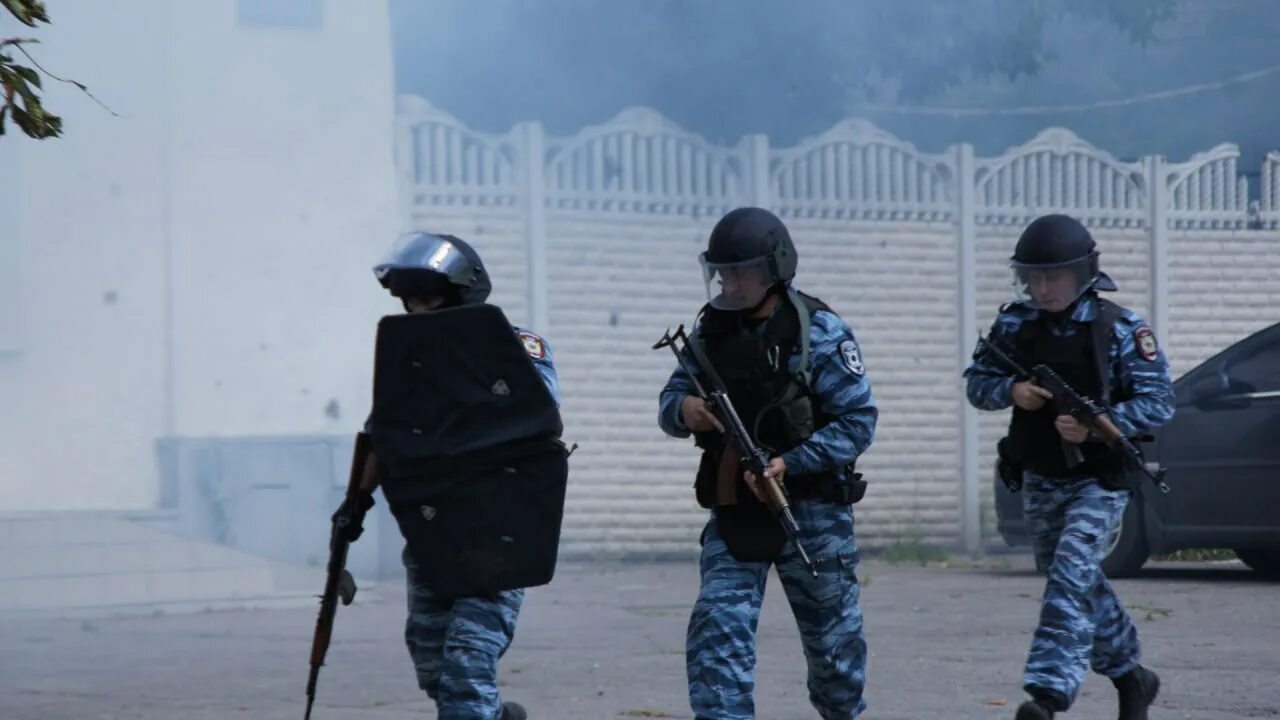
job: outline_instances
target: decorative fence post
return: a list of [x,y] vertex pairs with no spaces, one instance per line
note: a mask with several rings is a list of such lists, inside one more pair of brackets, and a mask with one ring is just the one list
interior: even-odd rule
[[1168,174],[1164,158],[1158,155],[1145,158],[1145,181],[1147,185],[1147,222],[1149,238],[1149,284],[1150,300],[1149,321],[1158,336],[1164,336],[1167,343],[1168,327],[1168,268],[1169,221]]
[[1272,151],[1265,156],[1261,176],[1262,180],[1261,187],[1260,208],[1259,219],[1262,227],[1270,229],[1280,227],[1280,151]]
[[763,134],[752,134],[744,137],[742,142],[747,160],[747,198],[752,206],[769,209],[774,199],[771,192],[770,173],[770,150],[768,137]]
[[[969,355],[978,333],[976,325],[976,175],[974,150],[971,144],[959,144],[953,150],[956,171],[954,181],[958,268],[958,377],[968,363]],[[959,394],[961,437],[961,527],[965,551],[976,556],[981,550],[981,525],[978,447],[978,413],[967,401],[964,381],[960,379]]]
[[547,280],[546,214],[546,189],[544,179],[544,170],[546,157],[544,132],[540,122],[526,122],[517,127],[519,154],[518,163],[521,170],[521,202],[528,259],[527,266],[528,321],[532,330],[539,333],[548,333]]

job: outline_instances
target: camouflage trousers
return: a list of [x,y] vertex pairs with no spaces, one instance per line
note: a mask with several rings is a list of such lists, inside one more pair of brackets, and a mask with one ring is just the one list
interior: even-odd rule
[[[789,543],[776,561],[777,571],[798,626],[808,666],[809,699],[825,720],[846,720],[857,717],[866,707],[863,697],[866,651],[856,569],[858,553],[854,537],[852,508],[807,499],[791,506],[801,530],[801,540],[820,574],[814,579]],[[718,533],[714,516],[704,531],[701,559],[701,587],[688,627],[686,657],[691,708],[698,719],[743,720],[754,718],[755,638],[770,562],[739,562],[730,553]]]
[[1129,490],[1112,491],[1101,487],[1093,478],[1049,479],[1026,472],[1022,491],[1026,524],[1039,565],[1047,568],[1047,583],[1042,602],[1039,624],[1035,631],[1024,674],[1024,689],[1050,691],[1066,710],[1074,701],[1088,668],[1114,679],[1138,665],[1140,652],[1137,631],[1099,566],[1131,495]]
[[497,684],[497,663],[511,643],[524,594],[524,590],[512,590],[485,596],[449,598],[438,596],[416,582],[416,565],[406,549],[402,556],[408,579],[408,615],[405,631],[407,647],[414,664],[419,686],[436,702],[439,720],[496,720],[502,713]]

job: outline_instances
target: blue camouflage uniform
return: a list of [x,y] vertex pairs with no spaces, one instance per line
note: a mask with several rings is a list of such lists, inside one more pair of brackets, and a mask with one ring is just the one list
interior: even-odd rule
[[[406,547],[402,555],[408,582],[408,616],[405,629],[406,644],[414,664],[419,686],[436,702],[439,720],[494,720],[501,717],[502,709],[497,686],[497,663],[512,642],[517,618],[524,595],[524,589],[509,590],[483,596],[463,597],[440,597],[417,581],[417,567]],[[528,331],[517,329],[517,335],[556,403],[560,402],[559,384],[550,349],[544,339]]]
[[[858,560],[852,507],[814,498],[793,501],[792,508],[800,530],[800,540],[818,568],[818,578],[811,575],[789,542],[774,562],[799,628],[808,666],[808,686],[811,702],[826,720],[856,718],[864,709],[866,648],[855,568]],[[770,562],[743,562],[731,555],[719,532],[714,514],[704,530],[700,567],[701,588],[689,622],[686,651],[690,702],[696,717],[730,720],[754,718],[755,635]],[[852,330],[838,315],[822,309],[811,316],[809,368],[814,405],[831,421],[801,444],[783,453],[788,478],[841,468],[858,458],[871,445],[878,413]],[[678,366],[660,395],[659,425],[669,435],[681,438],[691,435],[680,419],[681,400],[695,391],[688,375]],[[798,371],[799,355],[790,358],[791,373]]]
[[[1027,530],[1032,537],[1038,564],[1048,568],[1047,584],[1024,675],[1024,687],[1031,695],[1051,698],[1062,712],[1073,703],[1088,668],[1113,679],[1126,674],[1139,664],[1140,650],[1137,631],[1099,566],[1109,540],[1117,528],[1132,491],[1106,488],[1093,477],[1053,478],[1026,471],[1022,490]],[[1136,313],[1123,308],[1109,333],[1110,345],[1107,352],[1108,388],[1129,398],[1109,406],[1109,416],[1128,437],[1146,433],[1171,419],[1175,409],[1168,364],[1149,327]],[[1012,406],[1011,388],[1015,380],[1007,369],[977,355],[966,372],[968,402],[982,410],[1002,410]],[[1097,296],[1087,292],[1071,310],[1069,321],[1049,327],[1058,336],[1086,333],[1099,312]],[[992,328],[992,335],[1014,338],[1025,323],[1040,319],[1039,311],[1022,302],[1003,307]]]

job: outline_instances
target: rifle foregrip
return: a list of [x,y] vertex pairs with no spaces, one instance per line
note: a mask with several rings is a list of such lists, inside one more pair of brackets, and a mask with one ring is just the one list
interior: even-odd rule
[[1110,418],[1105,415],[1098,415],[1093,418],[1094,424],[1104,439],[1109,442],[1113,442],[1124,436],[1123,434]]
[[761,482],[763,491],[767,504],[776,511],[781,511],[787,508],[789,504],[782,490],[779,482],[773,478],[761,478]]

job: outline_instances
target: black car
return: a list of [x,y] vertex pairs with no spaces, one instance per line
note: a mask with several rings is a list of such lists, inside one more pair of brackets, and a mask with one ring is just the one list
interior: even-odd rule
[[[1279,322],[1228,347],[1175,381],[1176,411],[1173,419],[1154,433],[1154,441],[1144,447],[1148,464],[1155,463],[1166,469],[1171,492],[1163,495],[1142,475],[1134,477],[1138,487],[1108,548],[1102,567],[1108,576],[1119,577],[1136,574],[1151,554],[1163,554],[1186,548],[1231,548],[1247,566],[1267,576],[1280,579],[1280,326]],[[1023,524],[1021,496],[1008,490],[996,477],[995,498],[999,532],[1010,546],[1030,544]]]

